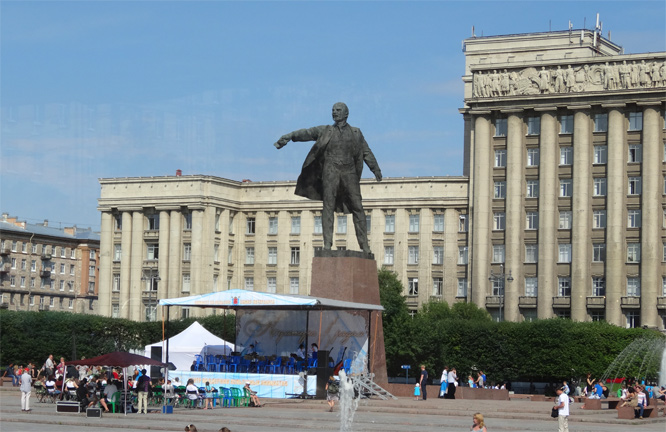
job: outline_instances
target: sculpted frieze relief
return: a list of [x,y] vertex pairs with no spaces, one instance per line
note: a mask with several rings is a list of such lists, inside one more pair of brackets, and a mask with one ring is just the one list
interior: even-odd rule
[[480,98],[490,98],[503,96],[570,93],[643,88],[661,88],[666,87],[666,62],[659,60],[652,61],[636,60],[629,62],[625,60],[621,62],[611,62],[577,65],[572,65],[552,67],[530,67],[521,69],[477,71],[473,72],[473,97]]

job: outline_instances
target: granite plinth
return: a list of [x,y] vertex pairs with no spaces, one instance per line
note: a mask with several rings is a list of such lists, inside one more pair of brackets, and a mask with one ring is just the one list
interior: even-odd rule
[[[371,254],[353,251],[321,251],[327,254],[331,252],[331,256],[323,256],[316,254],[313,260],[312,271],[311,294],[312,296],[344,301],[379,305],[380,301],[376,262]],[[375,311],[370,313],[359,311],[357,313],[369,319],[369,359],[368,368],[370,372],[375,374],[375,381],[380,385],[387,383],[386,361],[382,317],[381,312]],[[361,256],[355,254],[365,254]]]

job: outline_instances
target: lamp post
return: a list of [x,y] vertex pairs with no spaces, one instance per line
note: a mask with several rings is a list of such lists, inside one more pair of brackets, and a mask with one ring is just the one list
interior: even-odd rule
[[500,299],[499,308],[499,321],[503,321],[503,316],[502,316],[504,300],[504,295],[505,281],[511,282],[515,279],[512,277],[511,270],[507,275],[504,271],[504,264],[500,264],[500,273],[494,273],[491,267],[489,281],[494,282],[500,282],[499,290],[498,294]]
[[[157,315],[156,314],[156,307],[158,291],[157,288],[157,284],[161,279],[158,273],[155,269],[150,269],[147,277],[145,270],[141,280],[144,281],[149,281],[148,291],[149,293],[149,301],[148,306],[149,310],[149,314],[146,318],[147,321],[153,321],[153,314]],[[155,294],[155,306],[153,306],[153,294]]]

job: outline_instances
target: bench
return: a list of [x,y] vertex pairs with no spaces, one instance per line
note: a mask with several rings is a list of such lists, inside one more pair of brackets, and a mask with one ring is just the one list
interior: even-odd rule
[[600,399],[595,399],[587,398],[582,408],[588,410],[600,410],[602,409],[601,404],[602,400]]
[[[618,419],[630,419],[630,420],[635,418],[635,412],[634,408],[629,406],[624,406],[626,407],[621,407],[617,408],[618,415]],[[650,406],[644,408],[643,418],[657,418],[657,411],[654,406],[650,405]]]
[[617,409],[619,405],[622,401],[618,398],[609,398],[604,401],[607,401],[609,410],[610,409]]

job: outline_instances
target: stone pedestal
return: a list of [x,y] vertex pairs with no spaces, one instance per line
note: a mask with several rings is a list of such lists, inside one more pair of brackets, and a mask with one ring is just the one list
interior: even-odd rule
[[[317,255],[313,260],[310,296],[326,298],[336,300],[379,305],[380,301],[377,271],[377,266],[373,256],[366,253],[365,257],[358,252],[350,251],[325,251],[325,256]],[[375,374],[375,381],[380,385],[387,383],[386,361],[384,344],[383,325],[381,311],[356,311],[366,318],[370,315],[369,324],[369,344],[368,351],[369,357],[368,368],[370,372]]]

